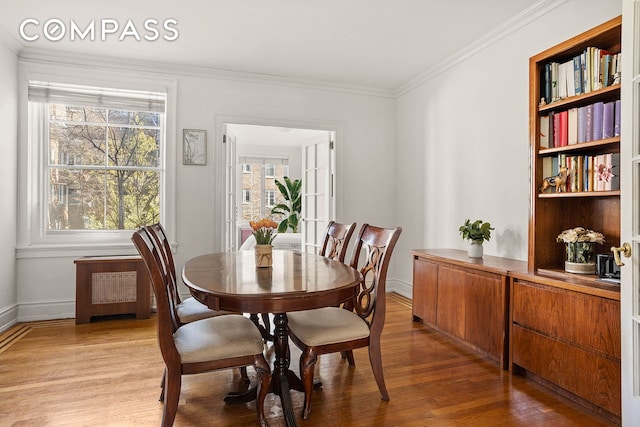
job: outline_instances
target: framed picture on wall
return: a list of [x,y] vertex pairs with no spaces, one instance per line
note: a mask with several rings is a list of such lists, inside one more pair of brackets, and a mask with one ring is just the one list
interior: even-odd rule
[[191,129],[183,129],[183,165],[207,165],[207,130]]

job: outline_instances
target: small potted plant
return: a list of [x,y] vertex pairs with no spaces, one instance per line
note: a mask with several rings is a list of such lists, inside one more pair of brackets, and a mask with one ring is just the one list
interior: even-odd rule
[[264,218],[257,221],[250,221],[250,225],[253,231],[253,235],[256,241],[255,252],[256,267],[270,267],[272,264],[272,246],[271,244],[276,235],[276,231],[278,224],[274,221],[268,218]]
[[463,239],[468,240],[470,244],[468,251],[468,256],[472,258],[482,258],[483,254],[483,247],[482,245],[485,240],[489,242],[491,235],[491,230],[494,230],[489,222],[484,222],[481,220],[476,220],[472,223],[470,219],[466,219],[464,224],[458,228]]

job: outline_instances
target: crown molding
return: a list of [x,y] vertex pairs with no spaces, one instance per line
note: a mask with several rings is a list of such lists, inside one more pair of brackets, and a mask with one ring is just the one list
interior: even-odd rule
[[21,49],[21,45],[18,39],[12,36],[8,33],[2,28],[0,28],[0,43],[7,48],[18,57]]
[[301,88],[315,90],[343,92],[368,96],[395,98],[395,92],[391,90],[369,87],[339,84],[330,82],[308,79],[301,79],[283,76],[233,71],[206,67],[185,65],[159,61],[147,61],[124,58],[95,55],[78,54],[37,48],[23,48],[19,55],[20,62],[27,63],[36,63],[55,64],[68,66],[95,67],[104,70],[145,72],[155,74],[166,74],[179,77],[185,76],[276,85]]
[[550,12],[569,0],[541,0],[531,6],[502,24],[473,43],[446,59],[440,64],[427,70],[421,74],[398,88],[395,92],[395,96],[399,97],[408,93],[423,84],[433,79],[450,69],[494,44],[500,40],[515,32]]

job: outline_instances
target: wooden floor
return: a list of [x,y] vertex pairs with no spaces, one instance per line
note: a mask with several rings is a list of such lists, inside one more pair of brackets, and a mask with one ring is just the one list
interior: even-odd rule
[[[356,366],[353,370],[337,355],[321,356],[317,376],[323,380],[323,389],[314,392],[311,419],[299,422],[300,426],[527,426],[608,426],[612,424],[536,384],[499,369],[497,365],[423,325],[412,322],[410,302],[398,296],[390,296],[382,346],[385,375],[391,401],[381,401],[369,364],[366,350],[355,350]],[[0,426],[137,426],[160,426],[162,405],[158,400],[163,365],[155,336],[155,318],[149,320],[111,319],[76,326],[72,320],[20,324],[0,336]],[[255,404],[227,405],[221,399],[227,391],[241,389],[241,383],[237,372],[228,370],[184,377],[175,426],[256,426]],[[271,427],[283,426],[280,402],[270,394],[266,401],[267,414]],[[303,394],[293,391],[294,406],[300,411]],[[298,353],[292,351],[292,359],[297,370]]]

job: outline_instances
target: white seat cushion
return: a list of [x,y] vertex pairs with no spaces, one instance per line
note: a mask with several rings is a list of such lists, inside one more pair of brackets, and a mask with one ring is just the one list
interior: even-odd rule
[[230,314],[223,316],[213,317],[189,323],[178,328],[174,335],[175,344],[183,363],[188,363],[208,361],[263,353],[264,346],[261,334],[252,321],[242,315]]
[[287,314],[289,328],[293,334],[297,336],[302,342],[309,346],[317,346],[348,341],[369,337],[369,326],[356,314],[338,307],[327,307],[312,310],[293,312]]
[[230,314],[230,312],[212,310],[192,297],[189,297],[177,305],[177,312],[181,323],[189,323],[194,321],[226,314]]

